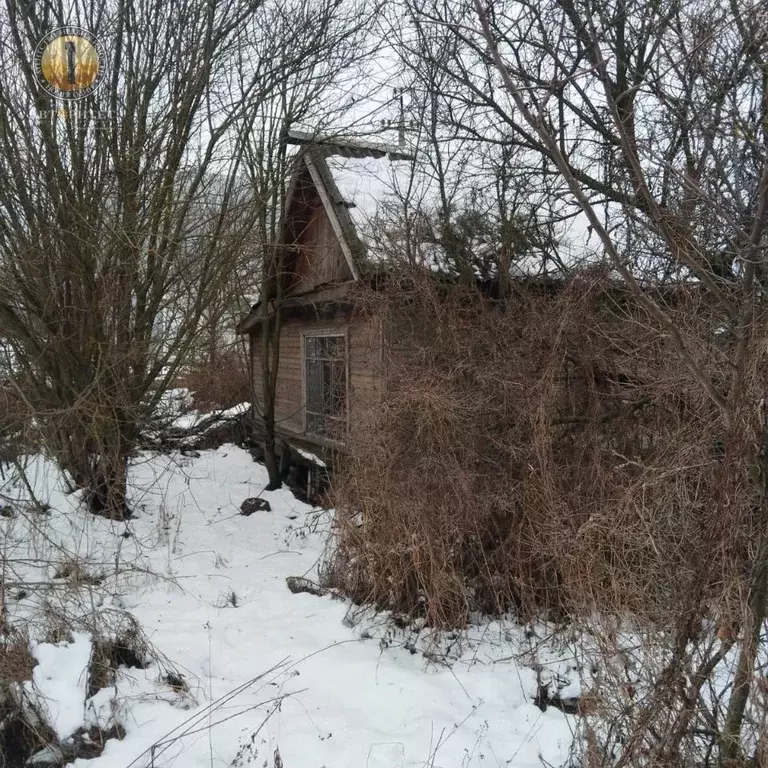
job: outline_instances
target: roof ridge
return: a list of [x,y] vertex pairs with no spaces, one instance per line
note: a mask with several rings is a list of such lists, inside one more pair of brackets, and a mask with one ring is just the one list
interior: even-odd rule
[[286,140],[289,144],[304,145],[309,145],[325,150],[327,154],[336,154],[344,156],[380,158],[388,155],[390,160],[412,160],[414,156],[403,147],[382,142],[371,141],[358,137],[345,137],[341,135],[329,135],[315,134],[295,129],[287,130]]

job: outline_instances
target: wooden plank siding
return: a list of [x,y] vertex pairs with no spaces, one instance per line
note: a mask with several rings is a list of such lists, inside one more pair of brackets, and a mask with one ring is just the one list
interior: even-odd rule
[[[275,406],[278,432],[282,437],[300,436],[303,442],[323,446],[328,442],[305,432],[305,408],[304,361],[302,338],[304,334],[318,335],[344,333],[347,339],[348,373],[348,421],[352,428],[358,419],[364,418],[366,410],[377,401],[383,386],[381,332],[379,320],[351,315],[317,320],[286,319],[283,323],[280,341],[280,361],[278,371]],[[258,332],[252,335],[252,353],[255,403],[264,402],[261,375],[261,341]]]
[[343,255],[341,247],[317,189],[305,172],[299,180],[287,216],[286,236],[289,242],[296,246],[297,250],[295,261],[287,266],[287,276],[286,293],[305,293],[320,285],[336,282],[343,282],[352,278],[352,274]]

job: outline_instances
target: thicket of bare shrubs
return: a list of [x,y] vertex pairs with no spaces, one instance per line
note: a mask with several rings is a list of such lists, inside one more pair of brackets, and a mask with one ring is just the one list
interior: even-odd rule
[[[520,283],[506,300],[484,298],[477,289],[420,279],[368,297],[368,311],[378,314],[388,331],[386,393],[366,423],[352,426],[353,450],[334,487],[339,507],[362,512],[362,526],[342,515],[342,552],[350,561],[345,585],[358,597],[450,627],[463,626],[473,610],[497,614],[513,608],[527,615],[610,607],[655,618],[675,615],[703,566],[718,585],[728,583],[731,563],[747,532],[741,523],[745,503],[735,482],[742,469],[729,460],[734,446],[725,445],[713,411],[670,352],[652,321],[620,285],[593,271],[563,283]],[[697,328],[713,322],[692,289],[669,289],[673,310]],[[712,330],[708,347],[697,350],[712,367],[720,366],[719,338]]]
[[[518,617],[565,619],[592,644],[601,674],[587,674],[611,726],[578,743],[591,753],[589,765],[674,764],[685,754],[701,756],[718,741],[732,682],[730,663],[722,665],[743,627],[750,549],[758,542],[749,456],[762,415],[744,412],[729,434],[724,432],[715,409],[672,351],[663,332],[623,285],[598,270],[581,273],[566,282],[518,284],[504,301],[485,297],[476,288],[412,276],[361,298],[361,309],[380,318],[385,328],[387,387],[381,402],[363,423],[351,426],[351,454],[333,483],[338,515],[337,551],[327,577],[357,600],[428,621],[433,627],[463,627],[476,611],[496,616],[512,610]],[[675,319],[698,364],[715,382],[726,374],[731,341],[698,286],[679,284],[653,293]],[[759,383],[760,370],[752,369],[744,385]],[[760,712],[754,698],[745,720]],[[752,719],[753,737],[762,726]]]
[[193,406],[199,411],[208,411],[220,408],[229,408],[251,399],[250,382],[246,357],[239,348],[223,349],[216,357],[209,357],[191,366],[189,370],[180,377],[179,385],[190,389]]

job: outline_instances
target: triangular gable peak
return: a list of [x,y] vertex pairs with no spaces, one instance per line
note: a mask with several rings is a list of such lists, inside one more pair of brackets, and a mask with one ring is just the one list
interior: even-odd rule
[[285,292],[292,294],[306,293],[331,284],[357,280],[363,271],[370,244],[367,240],[368,224],[387,189],[385,178],[392,159],[406,159],[406,155],[384,145],[322,141],[309,142],[304,134],[289,136],[290,142],[304,145],[297,156],[286,199],[281,241],[290,248],[286,266]]
[[359,274],[357,267],[340,236],[341,229],[334,211],[328,204],[324,185],[309,151],[302,151],[296,160],[286,197],[284,218],[281,229],[281,241],[286,249],[286,257],[283,266],[283,288],[285,293],[308,293],[330,283],[338,283],[356,279]]

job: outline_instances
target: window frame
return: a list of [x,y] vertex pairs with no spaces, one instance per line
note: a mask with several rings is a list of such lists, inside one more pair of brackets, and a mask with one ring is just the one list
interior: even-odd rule
[[[347,329],[329,328],[317,328],[319,329],[303,330],[301,336],[301,375],[302,397],[302,429],[303,433],[314,438],[334,443],[341,444],[346,440],[349,422],[350,381],[349,358],[349,339]],[[345,396],[344,413],[343,417],[326,417],[313,411],[313,415],[343,422],[343,432],[344,440],[336,439],[310,431],[308,427],[308,404],[307,353],[307,339],[312,338],[329,338],[327,337],[344,338],[344,376]]]

